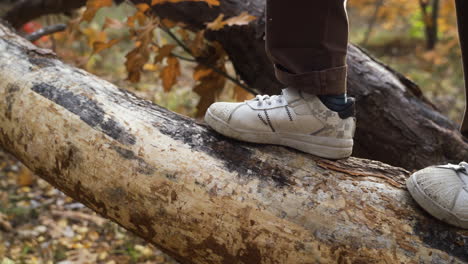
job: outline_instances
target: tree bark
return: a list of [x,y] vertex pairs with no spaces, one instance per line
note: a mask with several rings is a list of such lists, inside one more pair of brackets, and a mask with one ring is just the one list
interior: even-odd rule
[[[355,46],[350,45],[348,58],[349,70],[348,86],[349,94],[357,99],[358,124],[356,135],[354,156],[381,161],[411,170],[418,169],[435,164],[468,160],[468,142],[458,131],[458,126],[441,114],[423,95],[419,87],[401,74],[373,58]],[[247,26],[226,27],[222,30],[214,32],[207,32],[206,36],[213,41],[219,41],[227,52],[241,78],[251,87],[259,93],[277,94],[282,86],[277,82],[270,62],[265,52],[263,39],[265,0],[244,0],[230,1],[224,0],[219,7],[210,7],[204,3],[196,2],[186,2],[153,6],[151,11],[156,15],[183,22],[189,27],[197,30],[205,27],[206,23],[212,21],[222,13],[229,17],[237,15],[245,11],[260,18],[255,22]],[[25,21],[36,17],[37,13],[26,11],[32,8],[31,4],[40,0],[29,0],[9,13],[15,13],[17,9],[23,10],[21,19]],[[133,3],[146,2],[142,0],[132,0]],[[20,25],[13,20],[14,27]],[[74,5],[82,0],[74,0]],[[41,0],[53,2],[57,0]]]
[[408,194],[404,186],[407,171],[377,162],[354,158],[338,161],[325,160],[280,147],[249,144],[227,139],[215,133],[204,125],[140,99],[84,71],[62,63],[52,53],[37,48],[0,24],[0,141],[0,145],[53,185],[97,212],[153,243],[183,263],[415,263],[468,262],[468,233],[435,220],[420,210]]

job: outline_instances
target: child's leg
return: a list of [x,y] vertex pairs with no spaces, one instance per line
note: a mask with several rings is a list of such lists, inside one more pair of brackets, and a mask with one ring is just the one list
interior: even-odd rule
[[267,0],[267,50],[275,66],[278,79],[287,86],[315,95],[339,95],[346,93],[346,59],[348,39],[348,22],[345,4],[345,0],[312,1],[308,0]]

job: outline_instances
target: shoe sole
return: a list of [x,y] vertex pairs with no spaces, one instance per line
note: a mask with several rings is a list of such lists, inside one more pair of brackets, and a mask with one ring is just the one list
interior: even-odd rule
[[445,222],[457,227],[462,227],[460,228],[468,229],[468,220],[464,220],[455,215],[435,202],[428,196],[423,192],[418,184],[415,179],[416,172],[406,181],[407,187],[412,196],[417,202],[419,205],[433,216],[438,219]]
[[227,123],[215,116],[208,110],[205,116],[205,122],[213,128],[217,132],[228,137],[243,141],[254,143],[269,144],[285,146],[289,147],[324,158],[335,159],[341,159],[350,157],[353,149],[353,139],[336,139],[307,135],[301,135],[285,133],[263,132],[255,132],[235,129],[231,127]]

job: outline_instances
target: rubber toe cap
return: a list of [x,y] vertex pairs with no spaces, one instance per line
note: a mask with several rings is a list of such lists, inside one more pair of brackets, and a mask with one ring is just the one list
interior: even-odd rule
[[464,185],[460,178],[455,171],[436,167],[424,169],[418,172],[413,175],[414,179],[422,192],[423,192],[438,204],[443,207],[449,210],[452,210],[455,204],[457,196],[460,192]]
[[229,122],[230,117],[232,113],[240,104],[238,103],[223,103],[219,102],[221,103],[215,103],[210,106],[208,110],[209,113],[219,119],[227,123]]

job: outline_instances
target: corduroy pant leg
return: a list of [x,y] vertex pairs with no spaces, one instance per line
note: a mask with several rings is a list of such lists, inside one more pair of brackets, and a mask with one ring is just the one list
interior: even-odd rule
[[301,90],[311,94],[324,95],[342,94],[346,92],[346,81],[347,73],[346,60],[348,40],[348,20],[345,0],[325,0],[321,1],[309,0],[267,0],[267,12],[266,35],[267,40],[266,49],[275,66],[277,79],[287,86]]
[[465,79],[465,89],[466,107],[464,119],[462,123],[461,130],[462,134],[468,139],[468,0],[456,0],[457,16],[458,20],[458,24],[459,34],[462,51],[462,55],[464,67]]

